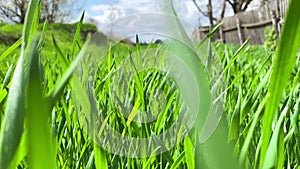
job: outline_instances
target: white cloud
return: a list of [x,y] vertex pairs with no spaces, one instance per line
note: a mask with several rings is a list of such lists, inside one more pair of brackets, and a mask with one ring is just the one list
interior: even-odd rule
[[[87,11],[90,17],[97,21],[100,30],[106,30],[111,29],[109,24],[116,21],[119,23],[114,23],[116,31],[127,31],[138,30],[137,28],[138,26],[151,29],[152,30],[156,28],[157,30],[161,29],[162,21],[158,22],[158,20],[153,17],[149,17],[139,18],[137,14],[150,13],[150,12],[154,13],[162,10],[164,6],[165,0],[119,0],[118,3],[110,4],[95,4],[89,7],[89,11]],[[199,24],[199,18],[201,18],[200,21],[201,25],[208,24],[208,19],[199,13],[192,0],[174,0],[175,8],[180,18],[189,24],[185,24],[189,30],[190,31]],[[200,7],[206,10],[206,0],[199,0],[198,3]],[[214,1],[214,5],[218,6],[217,2]],[[118,19],[122,19],[123,21],[119,21]],[[215,10],[219,10],[216,7]],[[113,13],[114,17],[111,17]],[[127,20],[125,19],[127,16]],[[124,22],[126,20],[126,23]]]
[[158,3],[152,0],[130,0],[132,1],[124,0],[119,0],[118,3],[112,4],[96,4],[90,7],[89,9],[96,13],[101,13],[104,15],[109,16],[108,14],[113,12],[120,13],[122,14],[120,15],[118,15],[117,18],[124,17],[122,16],[127,16],[140,13],[148,12],[152,12],[157,11],[157,7]]
[[[117,20],[125,17],[143,13],[148,12],[156,12],[159,7],[159,1],[155,0],[129,0],[131,1],[125,0],[119,0],[118,3],[110,4],[95,4],[95,3],[91,6],[90,6],[88,11],[87,12],[89,18],[91,18],[97,22],[97,26],[101,29],[99,30],[107,29],[107,27],[109,27],[111,23],[117,21]],[[150,21],[145,21],[145,23]],[[126,25],[127,27],[130,25]]]
[[131,12],[137,13],[146,12],[153,12],[157,11],[159,6],[160,2],[159,0],[126,0],[120,0],[119,3],[119,5],[125,9],[126,9]]
[[96,5],[94,5],[90,7],[91,10],[96,11],[104,11],[108,10],[109,6],[110,5],[98,4]]

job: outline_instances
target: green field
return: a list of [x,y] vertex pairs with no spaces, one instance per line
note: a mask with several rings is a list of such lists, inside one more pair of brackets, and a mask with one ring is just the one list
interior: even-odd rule
[[[297,53],[300,45],[300,19],[297,12],[300,1],[292,0],[291,5],[276,51],[260,46],[251,46],[246,42],[240,46],[210,42],[208,38],[192,46],[175,43],[140,45],[138,35],[136,46],[131,46],[121,43],[113,44],[101,33],[95,34],[96,27],[89,24],[82,24],[83,18],[76,24],[38,24],[38,1],[32,0],[25,25],[0,24],[0,88],[0,168],[68,168],[72,169],[77,168],[103,169],[108,168],[190,168],[218,169],[261,168],[300,168],[299,103],[300,57]],[[205,142],[198,141],[208,113],[221,113],[214,116],[214,122],[218,122],[215,130]],[[183,63],[195,80],[196,92],[185,73],[181,74],[181,65],[176,63]],[[150,138],[150,142],[135,141],[119,142],[126,137],[133,138]],[[189,112],[196,105],[198,116],[190,116]],[[190,88],[186,94],[181,92],[180,86]],[[119,132],[120,136],[113,136],[109,128]],[[176,53],[179,57],[169,57],[168,52]],[[190,126],[186,121],[194,120],[195,124]],[[214,128],[213,123],[208,123],[208,128]],[[162,135],[170,130],[171,135]],[[172,124],[178,124],[174,129]],[[188,94],[196,96],[190,98]]]

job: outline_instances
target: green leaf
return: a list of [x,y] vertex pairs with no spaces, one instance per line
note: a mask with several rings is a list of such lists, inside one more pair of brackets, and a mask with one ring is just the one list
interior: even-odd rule
[[239,161],[241,165],[242,166],[243,166],[247,156],[248,151],[251,141],[252,137],[254,136],[255,128],[260,119],[260,117],[262,113],[264,107],[267,99],[264,99],[261,103],[258,109],[255,113],[253,119],[249,125],[250,125],[249,130],[246,136],[245,140],[241,149],[240,155],[240,159]]
[[279,137],[283,138],[281,135],[283,131],[282,130],[282,125],[285,117],[288,111],[288,107],[285,107],[285,108],[281,114],[277,123],[276,124],[270,143],[267,150],[266,155],[269,158],[262,163],[264,164],[263,167],[265,169],[273,168],[276,166],[277,168],[281,168],[284,166],[278,166],[278,160],[282,161],[282,159],[278,159],[278,157],[284,158],[280,153],[285,153],[281,151],[279,153],[278,148],[282,146],[278,144],[283,142],[279,142]]
[[0,168],[8,168],[15,154],[17,149],[23,132],[25,111],[25,105],[24,70],[24,58],[25,57],[21,56],[18,62],[13,76],[12,83],[9,90],[14,92],[9,92],[8,97],[7,103],[5,111],[5,115],[0,136]]
[[278,112],[278,107],[282,98],[284,90],[288,82],[290,75],[295,63],[296,55],[300,45],[300,18],[298,14],[298,8],[300,4],[300,0],[291,0],[290,4],[285,20],[278,48],[271,75],[270,84],[267,97],[269,98],[267,101],[263,119],[262,136],[262,145],[260,163],[261,161],[261,166],[265,162],[267,151],[269,144],[272,131],[271,129],[273,120],[277,116]]
[[73,42],[72,45],[72,55],[70,56],[74,57],[75,55],[75,51],[77,43],[80,43],[81,39],[80,33],[83,22],[84,17],[85,13],[86,12],[83,12],[80,20],[77,25],[76,32],[74,36]]
[[185,153],[186,152],[182,152],[174,162],[171,166],[170,169],[177,169],[179,167],[180,163],[182,163],[184,161]]
[[30,39],[34,36],[31,36],[35,34],[38,21],[38,17],[35,15],[39,15],[38,7],[40,0],[31,0],[29,4],[29,6],[28,10],[26,14],[25,21],[22,34],[22,41],[23,39],[22,47],[22,51],[20,52],[25,52],[25,49],[29,44],[32,39]]
[[54,45],[54,46],[58,53],[60,57],[60,59],[61,59],[65,69],[67,69],[70,63],[69,62],[58,45],[53,34],[52,35],[52,41]]
[[[4,120],[0,137],[0,168],[8,168],[10,164],[10,161],[12,161],[19,145],[23,130],[25,111],[25,81],[24,77],[25,73],[24,68],[25,51],[28,44],[30,31],[33,34],[35,30],[32,29],[32,24],[33,26],[37,7],[39,0],[32,0],[30,2],[28,10],[26,14],[24,28],[23,26],[22,40],[22,44],[21,55],[17,64],[13,77],[12,84],[10,88],[11,91],[8,96],[8,102],[6,108],[6,114]],[[7,50],[7,53],[4,53],[1,57],[1,59],[5,58],[10,52],[18,47],[20,42],[18,40],[12,47]],[[10,166],[14,168],[16,166]]]
[[5,76],[3,83],[2,89],[7,88],[8,83],[9,84],[11,77],[13,69],[13,64],[11,64]]
[[28,143],[27,135],[28,137],[28,130],[25,130],[23,135],[22,136],[20,144],[14,158],[11,162],[10,165],[10,169],[15,169],[26,156],[28,152],[27,141]]
[[94,155],[95,165],[96,169],[108,169],[108,164],[105,151],[101,149],[102,148],[98,146],[96,142],[94,142]]
[[30,168],[37,169],[44,168],[42,167],[46,166],[50,168],[55,168],[55,154],[53,150],[51,132],[50,134],[49,115],[48,109],[42,88],[42,79],[39,67],[39,54],[37,48],[37,38],[32,43],[29,52],[28,56],[29,60],[29,66],[28,93],[26,97],[27,103],[28,103],[26,113],[27,118],[28,134],[29,160],[30,164]]
[[[86,56],[86,52],[89,42],[89,37],[88,39],[83,47],[77,57],[70,65],[60,80],[55,86],[55,87],[50,93],[47,97],[49,101],[49,102],[52,106],[54,103],[59,97],[62,93],[65,88],[65,87],[69,81],[69,80],[73,74],[73,73],[84,56]],[[50,107],[52,107],[51,105]]]
[[226,120],[224,116],[222,116],[221,120],[216,130],[210,138],[205,142],[201,144],[197,143],[195,150],[195,162],[196,168],[200,168],[209,169],[213,168],[216,169],[230,169],[238,169],[242,168],[238,166],[238,160],[234,157],[233,150],[233,146],[227,142],[228,130],[227,124]]
[[1,62],[15,50],[22,44],[22,39],[20,39],[17,41],[6,50],[6,51],[1,54],[0,58],[0,62]]
[[200,49],[203,45],[207,43],[207,41],[211,39],[211,38],[222,25],[223,25],[224,21],[223,20],[220,22],[211,30],[209,32],[204,39],[201,40],[200,43],[199,42],[195,48],[197,49]]
[[194,145],[193,145],[191,140],[189,136],[185,138],[184,142],[185,158],[186,164],[187,162],[188,169],[194,169],[195,167],[195,159],[194,155],[195,153],[194,149]]
[[160,147],[162,153],[163,151],[164,153],[162,154],[169,163],[172,164],[174,163],[174,161],[171,156],[163,142],[160,138],[155,135],[155,133],[152,133],[151,136],[151,140],[152,138],[154,142],[158,145],[160,145],[157,147]]

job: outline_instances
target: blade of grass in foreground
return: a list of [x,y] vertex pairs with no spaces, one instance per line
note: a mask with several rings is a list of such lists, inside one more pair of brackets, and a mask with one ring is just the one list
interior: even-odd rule
[[[174,42],[174,46],[170,46],[170,51],[177,54],[179,56],[186,56],[179,58],[187,64],[192,72],[197,83],[200,95],[199,111],[197,115],[195,125],[193,126],[194,130],[191,130],[195,133],[197,142],[195,148],[195,164],[196,168],[228,168],[234,169],[239,168],[237,164],[237,159],[233,155],[233,147],[227,143],[227,136],[228,130],[225,118],[222,116],[221,120],[215,130],[209,131],[212,133],[211,137],[207,136],[204,143],[200,143],[202,133],[205,133],[204,128],[204,124],[209,115],[212,102],[209,84],[209,78],[207,73],[202,62],[199,57],[196,53],[194,48],[190,45],[191,43],[185,31],[178,18],[176,20],[177,28],[181,34],[182,39],[186,45],[184,45]],[[173,15],[177,16],[173,6],[173,0],[170,0],[171,5],[173,10]],[[202,158],[207,165],[201,162]],[[192,102],[193,100],[188,101]]]
[[189,136],[187,136],[184,141],[185,156],[185,160],[188,167],[189,168],[195,168],[195,164],[194,145],[193,145],[191,140]]
[[96,144],[98,143],[94,142],[94,155],[95,165],[96,169],[108,169],[108,167],[107,158],[104,150],[102,150],[100,146]]
[[22,135],[23,129],[24,116],[25,106],[24,77],[24,57],[20,57],[15,70],[12,81],[12,84],[9,90],[15,92],[9,92],[8,99],[6,107],[4,120],[0,136],[0,168],[8,168],[14,156],[19,144]]
[[[13,77],[12,84],[9,91],[15,91],[9,93],[8,98],[8,102],[6,108],[4,120],[0,137],[0,168],[6,168],[10,167],[12,168],[16,168],[16,166],[9,166],[14,157],[20,141],[23,131],[24,123],[25,101],[25,88],[24,67],[25,51],[28,44],[29,36],[29,32],[35,32],[32,30],[32,25],[34,21],[35,16],[37,7],[39,0],[31,0],[29,6],[26,16],[25,23],[23,28],[22,39],[22,44],[21,55],[17,64]],[[17,42],[13,48],[17,48],[19,42]]]
[[28,131],[28,138],[29,156],[30,168],[35,169],[39,169],[45,166],[48,168],[55,168],[55,155],[53,152],[51,141],[52,141],[50,131],[50,126],[48,122],[49,115],[41,84],[42,84],[42,79],[39,67],[39,55],[37,47],[37,39],[32,42],[29,53],[28,57],[29,61],[29,77],[28,94],[26,98],[28,105],[26,111]]
[[[278,49],[276,55],[275,61],[272,72],[271,76],[270,85],[267,97],[270,97],[267,101],[263,119],[262,136],[262,145],[260,161],[260,166],[262,167],[266,161],[266,155],[268,147],[270,140],[271,133],[272,123],[277,112],[280,101],[283,95],[284,90],[289,78],[295,62],[297,52],[299,48],[300,42],[300,21],[298,9],[300,5],[300,0],[291,0],[288,12],[287,13]],[[267,155],[275,156],[277,156],[276,152]],[[278,158],[273,164],[276,165],[279,160]]]
[[29,35],[34,34],[35,34],[36,30],[33,29],[37,27],[36,25],[38,22],[38,17],[34,16],[36,15],[39,15],[39,12],[35,11],[38,9],[39,2],[41,1],[37,0],[31,0],[29,6],[28,11],[27,11],[24,25],[22,35],[22,44],[21,55],[23,55],[25,54],[25,50],[31,40],[32,36]]

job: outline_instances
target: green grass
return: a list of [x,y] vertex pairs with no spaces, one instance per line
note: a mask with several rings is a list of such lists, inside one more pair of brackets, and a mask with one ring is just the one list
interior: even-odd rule
[[[71,50],[74,34],[75,36],[76,28],[76,24],[66,24],[50,23],[52,24],[47,24],[47,26],[44,32],[45,33],[44,40],[44,44],[42,52],[43,55],[47,57],[53,57],[54,54],[56,54],[53,50],[53,40],[52,36],[54,37],[56,42],[62,49],[61,49],[65,55],[70,54],[72,49]],[[6,24],[0,27],[0,53],[2,53],[10,46],[19,39],[21,38],[22,33],[23,25],[12,25]],[[88,24],[83,24],[81,31],[81,37],[84,41],[88,34],[89,33],[93,33],[97,31],[97,29],[94,25]],[[8,59],[11,59],[14,55],[18,55],[20,54],[20,50],[16,50],[11,53],[9,58],[4,60],[12,61]],[[43,27],[43,24],[39,24],[38,29],[40,32]]]
[[[206,40],[198,44],[195,53],[188,50],[189,45],[181,47],[177,42],[172,42],[169,46],[152,44],[141,46],[130,47],[124,44],[118,44],[110,47],[103,41],[99,42],[89,36],[88,32],[96,31],[94,26],[82,24],[84,14],[77,24],[37,24],[37,17],[39,12],[37,0],[32,0],[24,26],[0,24],[0,39],[6,39],[0,41],[0,125],[0,168],[72,168],[205,168],[209,169],[234,168],[300,168],[299,103],[299,76],[300,57],[296,54],[300,45],[300,21],[297,11],[300,1],[291,0],[291,4],[276,52],[267,50],[262,46],[250,46],[246,43],[242,46],[214,43],[210,43]],[[200,93],[209,93],[205,95],[200,95],[202,101],[208,99],[205,103],[190,99],[188,104],[200,104],[199,112],[207,110],[195,118],[196,123],[186,137],[182,126],[175,130],[179,140],[173,148],[170,143],[164,143],[158,135],[167,131],[181,117],[180,112],[189,113],[183,103],[184,97],[178,88],[182,84],[192,87],[191,84],[179,83],[169,73],[176,70],[171,66],[176,60],[169,59],[166,52],[177,53],[182,62],[189,66],[192,75],[196,77],[196,86]],[[117,155],[107,151],[115,141],[98,136],[105,133],[107,125],[125,136],[151,138],[153,142],[146,144],[139,143],[140,149],[158,145],[160,150],[169,149],[161,154],[150,150],[151,157],[133,158]],[[200,132],[203,128],[203,122],[206,117],[210,103],[210,96],[215,102],[218,98],[223,108],[220,122],[212,136],[204,142],[199,142]],[[150,115],[158,119],[148,123],[140,123],[136,121],[137,112],[151,110]],[[119,144],[115,149],[120,151],[137,143],[133,141],[125,145]],[[143,70],[149,63],[157,67]],[[182,38],[186,36],[179,24],[179,28]],[[210,95],[209,90],[215,91],[217,95]],[[108,144],[100,146],[99,140]],[[221,83],[217,83],[221,74]],[[88,130],[92,126],[96,130]],[[100,32],[100,38],[105,39]],[[92,63],[89,59],[94,59]],[[193,94],[197,95],[197,90]]]

